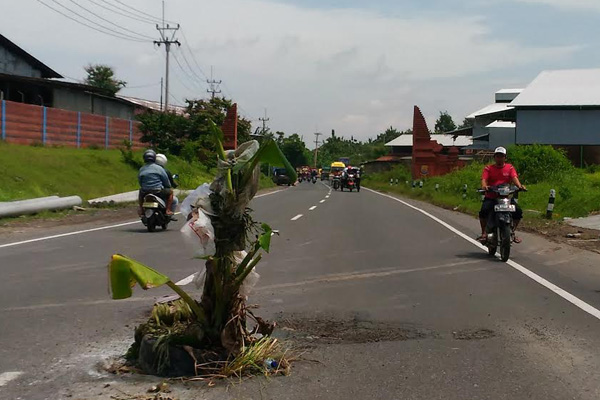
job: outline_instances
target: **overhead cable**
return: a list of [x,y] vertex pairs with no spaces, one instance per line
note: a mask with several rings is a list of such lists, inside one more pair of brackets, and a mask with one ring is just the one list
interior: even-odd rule
[[[122,34],[95,22],[91,21],[94,24],[99,26],[100,28],[95,27],[79,20],[69,15],[46,3],[41,0],[36,0],[41,4],[61,15],[77,23],[92,29],[101,33],[107,34],[107,35],[126,40],[137,42],[148,42],[145,40]],[[59,3],[55,0],[51,0],[55,3],[62,6],[63,5]]]

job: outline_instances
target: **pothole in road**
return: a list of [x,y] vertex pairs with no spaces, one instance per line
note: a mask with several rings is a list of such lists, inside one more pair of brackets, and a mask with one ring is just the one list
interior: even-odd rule
[[464,330],[458,331],[453,332],[454,339],[459,340],[477,340],[488,339],[496,336],[495,332],[489,329],[468,329]]
[[305,343],[322,343],[326,344],[345,343],[368,343],[390,341],[401,341],[422,339],[436,336],[432,332],[418,328],[411,324],[377,322],[361,320],[356,318],[346,319],[321,316],[317,317],[295,316],[279,317],[279,334],[289,339]]

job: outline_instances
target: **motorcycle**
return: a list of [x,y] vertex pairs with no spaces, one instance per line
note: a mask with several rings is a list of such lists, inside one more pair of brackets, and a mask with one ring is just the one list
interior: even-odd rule
[[355,189],[356,189],[358,193],[360,191],[360,187],[354,174],[349,174],[346,178],[346,179],[342,181],[341,186],[341,188],[342,192],[344,188],[348,188],[351,192]]
[[312,183],[315,184],[316,184],[317,180],[317,176],[315,174],[312,178]]
[[157,226],[161,226],[163,230],[166,230],[169,223],[172,219],[167,213],[166,202],[156,194],[148,193],[144,195],[142,206],[142,212],[141,221],[147,228],[148,232],[154,232]]
[[[499,186],[490,187],[487,192],[497,193],[496,203],[493,212],[489,215],[486,228],[487,236],[483,244],[488,248],[488,253],[491,257],[495,255],[498,247],[500,248],[500,256],[502,261],[506,262],[510,256],[511,245],[514,233],[513,230],[513,222],[512,213],[516,211],[516,205],[512,203],[512,198],[516,196],[519,191],[527,191],[511,185],[501,185]],[[479,188],[478,192],[483,194],[487,191]]]
[[331,184],[333,188],[333,189],[337,191],[340,188],[341,184],[340,177],[335,175],[334,175],[331,180],[332,183]]

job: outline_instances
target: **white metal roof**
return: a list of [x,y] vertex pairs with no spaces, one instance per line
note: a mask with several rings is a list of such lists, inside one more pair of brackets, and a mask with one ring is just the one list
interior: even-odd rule
[[486,126],[486,128],[511,128],[515,129],[516,128],[516,124],[515,122],[505,121],[501,121],[497,120]]
[[511,106],[600,106],[600,69],[580,69],[578,70],[565,70],[543,71],[511,104]]
[[[146,108],[157,111],[162,111],[161,105],[159,102],[121,95],[117,94],[116,96],[122,99],[143,107]],[[181,115],[185,114],[187,110],[186,107],[170,104],[168,107],[170,111],[175,113]]]
[[[472,136],[456,136],[456,140],[454,135],[438,134],[431,134],[431,139],[436,141],[440,144],[444,146],[459,146],[459,147],[471,145],[473,141]],[[413,146],[413,134],[404,134],[385,144],[385,146],[393,147],[408,146]]]
[[502,89],[497,91],[496,94],[517,94],[521,93],[524,89],[520,88],[521,89]]
[[507,103],[493,103],[473,113],[466,117],[468,119],[473,119],[480,116],[488,115],[502,112],[507,111],[514,108]]

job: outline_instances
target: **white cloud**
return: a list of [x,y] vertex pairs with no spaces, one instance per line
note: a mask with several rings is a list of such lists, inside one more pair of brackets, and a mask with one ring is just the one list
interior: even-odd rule
[[[441,17],[392,17],[365,10],[312,9],[260,0],[170,0],[167,4],[169,16],[181,22],[188,40],[205,72],[214,64],[217,79],[223,78],[242,107],[256,117],[261,115],[264,107],[268,107],[273,129],[311,134],[317,124],[324,132],[334,127],[339,134],[364,138],[393,125],[403,128],[411,126],[413,104],[422,104],[426,114],[435,117],[439,109],[455,111],[457,119],[478,107],[476,103],[489,100],[493,93],[485,82],[472,80],[466,92],[462,86],[467,77],[535,63],[563,59],[576,51],[577,47],[530,47],[492,36],[483,18],[460,15],[445,15]],[[134,86],[159,81],[164,67],[164,51],[149,44],[130,43],[98,34],[52,13],[33,1],[13,9],[4,26],[11,39],[30,50],[64,75],[82,74],[81,66],[90,62],[105,62],[116,67],[120,78]],[[194,93],[205,95],[203,84],[185,83],[194,92],[184,88],[177,80],[188,80],[173,62],[173,92],[179,99]],[[156,0],[136,0],[127,3],[157,15],[161,3]],[[127,91],[130,95],[158,98],[158,87]],[[135,28],[152,35],[156,34],[154,27],[141,25]],[[457,88],[465,95],[458,99],[453,88]]]

